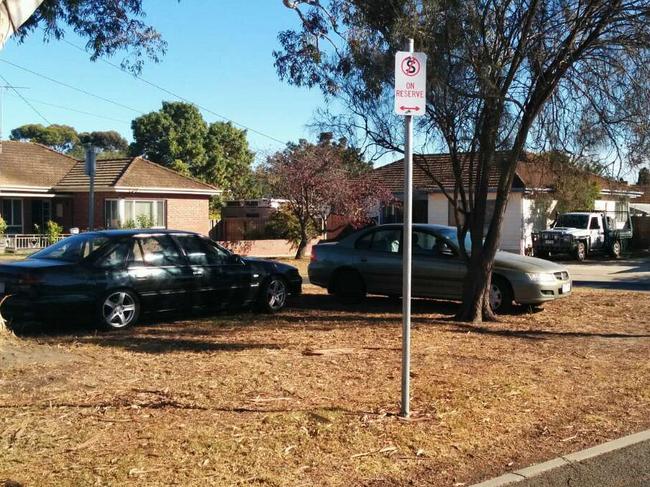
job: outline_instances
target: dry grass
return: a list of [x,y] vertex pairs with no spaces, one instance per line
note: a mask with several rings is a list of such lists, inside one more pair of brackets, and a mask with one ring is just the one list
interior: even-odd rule
[[372,298],[361,308],[340,307],[321,291],[309,286],[297,306],[273,317],[244,314],[150,323],[122,333],[100,334],[72,328],[50,336],[36,330],[22,336],[23,345],[49,353],[65,354],[67,359],[16,363],[0,368],[0,476],[31,485],[405,485],[450,485],[474,481],[649,427],[650,422],[650,301],[647,293],[577,290],[572,298],[548,305],[543,313],[513,315],[496,324],[479,327],[452,322],[453,304],[420,300],[414,303],[412,421],[397,418],[400,381],[400,308],[386,299]]

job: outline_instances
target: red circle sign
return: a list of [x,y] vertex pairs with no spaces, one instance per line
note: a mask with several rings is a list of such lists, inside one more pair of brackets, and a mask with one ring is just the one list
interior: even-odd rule
[[410,56],[403,59],[401,63],[401,71],[407,76],[411,77],[415,76],[419,73],[421,68],[420,63],[416,57]]

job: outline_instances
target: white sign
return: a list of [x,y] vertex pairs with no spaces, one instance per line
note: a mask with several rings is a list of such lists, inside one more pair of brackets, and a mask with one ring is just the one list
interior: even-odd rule
[[399,115],[405,115],[420,116],[425,114],[426,104],[426,54],[419,52],[409,52],[401,51],[396,53],[395,72],[395,113]]
[[14,33],[33,13],[39,6],[43,0],[0,0],[0,48],[1,50],[8,37]]

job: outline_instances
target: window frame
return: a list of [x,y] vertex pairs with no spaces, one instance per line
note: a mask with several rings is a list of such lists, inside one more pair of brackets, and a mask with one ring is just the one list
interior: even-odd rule
[[[133,243],[129,252],[129,255],[127,259],[127,266],[144,267],[177,267],[189,265],[189,261],[182,247],[171,234],[165,233],[154,233],[150,234],[142,234],[134,235],[131,239]],[[171,263],[155,264],[148,262],[145,257],[146,253],[142,244],[143,239],[167,239],[177,252],[179,259],[177,263]],[[134,244],[139,246],[142,257],[142,261],[137,261],[133,260],[135,256],[133,250]]]
[[[167,229],[167,214],[168,210],[167,205],[167,199],[163,198],[106,198],[104,201],[104,222],[106,228],[121,228],[130,220],[137,224],[137,216],[131,219],[127,217],[126,210],[127,202],[133,204],[133,211],[135,216],[135,205],[138,203],[147,203],[152,204],[152,219],[155,224],[150,228],[155,229]],[[118,227],[112,227],[108,225],[108,214],[107,210],[108,204],[113,202],[117,202],[117,221],[119,225]],[[162,225],[158,225],[157,218],[153,219],[153,214],[158,215],[158,204],[161,203],[160,207],[162,210],[162,217],[159,219],[162,221]]]
[[[2,217],[5,221],[7,225],[7,234],[19,234],[24,233],[25,209],[24,198],[2,198]],[[16,224],[14,221],[14,207],[16,202],[20,202],[20,223]],[[5,202],[10,202],[11,208],[9,214],[5,214],[4,208]]]
[[[377,228],[372,230],[368,232],[359,237],[355,242],[355,249],[370,252],[383,254],[398,255],[402,254],[403,238],[403,229],[399,228]],[[377,233],[382,232],[390,232],[392,231],[397,231],[399,234],[399,244],[398,251],[394,252],[385,250],[381,250],[373,248],[373,244],[374,244]],[[357,242],[369,234],[371,234],[370,244],[368,248],[357,248]]]

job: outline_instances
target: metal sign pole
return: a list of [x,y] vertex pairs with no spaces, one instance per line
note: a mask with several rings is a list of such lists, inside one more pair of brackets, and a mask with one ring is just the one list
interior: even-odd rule
[[94,231],[94,224],[95,194],[94,187],[96,168],[96,149],[91,145],[86,148],[85,169],[86,174],[89,176],[89,195],[88,218],[88,231]]
[[[412,248],[411,242],[412,234],[412,174],[413,170],[412,143],[412,115],[405,115],[405,122],[404,188],[403,214],[404,218],[402,246],[403,264],[403,281],[402,304],[403,319],[402,324],[402,378],[401,417],[408,417],[410,413],[410,342],[411,320],[411,292]],[[409,38],[409,52],[414,53],[414,40]]]

